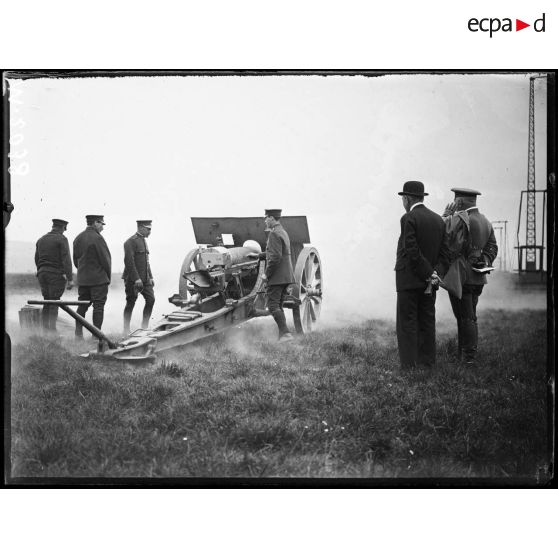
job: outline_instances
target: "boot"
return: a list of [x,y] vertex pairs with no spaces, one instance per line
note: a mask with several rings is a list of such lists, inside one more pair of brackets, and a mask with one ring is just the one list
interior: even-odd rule
[[279,338],[286,334],[290,334],[286,324],[286,319],[283,310],[275,310],[272,314],[273,317],[278,326],[279,332]]
[[477,329],[474,320],[470,319],[463,320],[463,353],[466,365],[470,365],[474,364],[477,350]]
[[460,319],[457,323],[458,332],[457,349],[457,360],[460,361],[462,357],[463,347],[463,335],[461,322]]

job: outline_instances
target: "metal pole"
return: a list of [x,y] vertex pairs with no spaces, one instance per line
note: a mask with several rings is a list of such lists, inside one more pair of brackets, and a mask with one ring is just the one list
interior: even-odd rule
[[69,305],[77,305],[90,304],[90,301],[62,301],[42,300],[44,301],[29,300],[27,304],[48,305],[57,305],[71,316],[84,327],[100,340],[105,341],[110,348],[114,350],[118,346],[113,342],[99,329],[90,323],[80,315],[69,307]]
[[534,106],[534,83],[535,77],[530,77],[529,104],[529,121],[528,144],[528,169],[527,192],[527,212],[526,235],[526,271],[532,271],[536,270],[536,255],[535,251],[536,239],[536,225],[535,188],[535,129]]

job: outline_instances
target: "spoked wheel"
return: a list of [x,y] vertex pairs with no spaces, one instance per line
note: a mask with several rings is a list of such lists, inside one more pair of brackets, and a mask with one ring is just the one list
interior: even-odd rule
[[315,247],[305,247],[299,255],[296,263],[294,272],[295,282],[291,293],[300,300],[301,304],[293,308],[293,317],[296,333],[308,333],[313,329],[320,314],[322,302],[322,292],[323,286],[321,262],[318,252]]
[[180,273],[179,282],[179,294],[182,299],[187,299],[188,295],[187,280],[183,276],[184,273],[202,269],[200,258],[200,253],[198,247],[190,251],[186,256],[183,262]]

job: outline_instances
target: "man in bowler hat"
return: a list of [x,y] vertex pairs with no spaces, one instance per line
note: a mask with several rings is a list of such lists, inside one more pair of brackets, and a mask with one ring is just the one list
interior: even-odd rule
[[409,369],[417,366],[433,366],[436,357],[435,314],[436,288],[439,282],[439,276],[443,275],[447,269],[449,252],[445,232],[445,225],[443,219],[424,205],[424,196],[429,195],[424,190],[423,182],[409,181],[404,184],[400,194],[406,212],[400,219],[401,232],[398,242],[395,268],[396,274],[397,306],[396,325],[400,361],[402,369]]
[[[107,245],[101,233],[105,226],[104,217],[100,215],[86,215],[87,228],[77,236],[73,243],[73,258],[74,264],[77,269],[78,300],[90,300],[93,306],[93,325],[101,329],[104,316],[104,307],[107,299],[108,289],[111,279],[111,255]],[[76,322],[75,334],[77,339],[83,339],[83,332],[82,325]],[[88,306],[80,305],[77,310],[78,314],[85,318]]]
[[279,342],[291,341],[293,337],[286,324],[286,318],[282,307],[289,285],[295,282],[292,266],[290,248],[290,240],[288,234],[280,223],[281,215],[281,209],[267,209],[265,213],[265,226],[269,233],[265,252],[260,256],[266,258],[266,268],[264,277],[267,281],[267,308],[277,324],[279,331]]
[[[68,240],[63,234],[67,229],[68,222],[61,219],[52,219],[52,230],[40,238],[36,243],[35,262],[37,269],[37,277],[41,288],[41,292],[44,300],[59,300],[66,289],[73,288],[72,275],[72,264]],[[45,331],[56,331],[56,323],[58,312],[58,306],[44,304],[42,311],[42,326]]]
[[149,251],[146,240],[152,231],[152,220],[137,220],[137,232],[124,242],[124,272],[122,277],[125,283],[126,303],[124,311],[124,335],[129,334],[131,317],[139,292],[144,297],[145,303],[143,311],[142,328],[147,328],[155,300],[154,291],[154,283],[149,261]]
[[465,219],[458,220],[466,229],[468,239],[464,244],[461,255],[465,258],[465,276],[461,299],[450,293],[449,295],[454,315],[457,321],[458,337],[458,358],[463,359],[467,365],[474,365],[478,346],[478,326],[476,310],[479,298],[487,281],[487,273],[482,271],[485,267],[490,267],[497,256],[498,248],[492,224],[479,210],[477,206],[477,196],[482,194],[477,190],[465,188],[451,188],[455,195],[455,201],[446,207],[443,217],[448,218],[458,211],[463,215]]

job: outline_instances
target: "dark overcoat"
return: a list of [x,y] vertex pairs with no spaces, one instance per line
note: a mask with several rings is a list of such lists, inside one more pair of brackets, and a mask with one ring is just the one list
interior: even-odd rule
[[153,279],[149,261],[149,252],[146,240],[142,235],[136,233],[124,242],[124,271],[122,277],[126,282],[134,282],[140,278],[145,285]]
[[442,277],[445,273],[449,264],[449,251],[445,229],[445,224],[442,218],[422,204],[419,204],[403,215],[400,220],[401,232],[398,242],[395,268],[396,274],[396,291],[416,289],[426,286],[426,282],[431,276],[434,270]]
[[266,249],[266,273],[268,285],[286,285],[294,283],[294,278],[291,259],[289,235],[281,225],[277,223],[269,233]]
[[42,271],[46,271],[54,273],[65,274],[67,280],[72,280],[72,264],[68,240],[61,232],[51,231],[40,238],[36,243],[35,262],[38,272]]
[[99,232],[93,226],[88,226],[85,230],[76,237],[73,243],[73,260],[74,264],[77,269],[77,282],[79,286],[92,286],[109,284],[111,279],[111,255],[105,240]]

